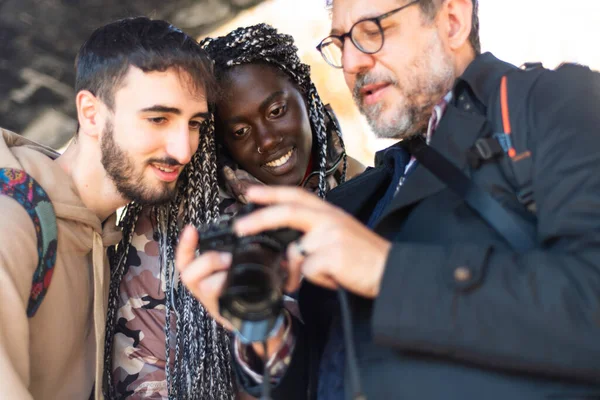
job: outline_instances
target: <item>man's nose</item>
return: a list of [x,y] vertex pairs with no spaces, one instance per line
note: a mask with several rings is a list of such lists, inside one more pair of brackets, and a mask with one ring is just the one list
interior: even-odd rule
[[366,71],[372,68],[375,63],[374,55],[364,53],[361,51],[353,44],[349,38],[346,38],[342,54],[342,64],[344,73],[348,75],[355,75]]
[[185,165],[190,162],[192,156],[196,149],[193,145],[192,135],[198,133],[192,133],[187,123],[176,127],[173,132],[170,133],[167,145],[167,154],[182,165]]

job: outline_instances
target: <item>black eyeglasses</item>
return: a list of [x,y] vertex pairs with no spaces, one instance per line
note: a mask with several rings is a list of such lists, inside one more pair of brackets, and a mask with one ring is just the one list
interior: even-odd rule
[[381,24],[382,20],[410,6],[419,2],[421,0],[415,0],[400,7],[380,15],[376,17],[363,19],[356,22],[347,33],[340,35],[331,35],[322,40],[316,48],[328,64],[336,68],[342,68],[342,56],[345,39],[348,37],[357,49],[366,54],[374,54],[382,49],[384,42],[384,33]]

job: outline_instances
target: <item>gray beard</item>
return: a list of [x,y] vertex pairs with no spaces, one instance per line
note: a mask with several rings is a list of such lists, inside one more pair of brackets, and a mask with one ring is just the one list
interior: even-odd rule
[[381,124],[378,117],[383,109],[383,104],[379,103],[376,106],[368,107],[365,111],[361,111],[366,118],[371,129],[378,138],[387,139],[407,139],[422,134],[426,128],[426,123],[417,124],[416,121],[419,114],[415,108],[409,108],[403,112],[402,110],[396,110],[392,116],[389,123]]
[[[397,139],[405,139],[420,135],[426,132],[433,108],[451,88],[455,78],[452,61],[448,55],[444,53],[438,33],[433,31],[428,47],[421,57],[413,62],[411,69],[415,71],[420,71],[420,75],[414,75],[412,80],[400,83],[391,72],[358,74],[353,92],[353,98],[360,111],[366,118],[373,132],[378,138]],[[404,95],[404,104],[388,104],[393,110],[387,110],[390,115],[385,120],[380,116],[385,111],[383,102],[370,106],[364,104],[361,88],[369,84],[384,82],[390,84]],[[426,101],[417,102],[416,96],[424,97]]]

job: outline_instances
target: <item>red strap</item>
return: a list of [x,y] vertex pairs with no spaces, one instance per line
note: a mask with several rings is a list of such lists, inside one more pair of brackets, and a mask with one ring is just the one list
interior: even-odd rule
[[[511,133],[510,117],[509,113],[508,104],[507,77],[503,75],[501,82],[501,94],[500,92],[501,100],[501,109],[504,133],[510,137]],[[511,143],[511,146],[508,151],[508,155],[513,159],[516,155],[516,150],[512,146],[512,141],[508,141]]]

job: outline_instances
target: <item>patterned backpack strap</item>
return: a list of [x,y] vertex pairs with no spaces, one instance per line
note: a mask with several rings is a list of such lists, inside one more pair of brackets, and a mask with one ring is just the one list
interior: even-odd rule
[[0,194],[11,197],[24,207],[33,222],[37,238],[38,264],[33,276],[32,286],[27,308],[27,317],[33,317],[44,297],[50,284],[56,260],[57,242],[57,231],[56,218],[52,204],[46,192],[35,180],[24,171],[10,168],[2,168],[0,172]]

